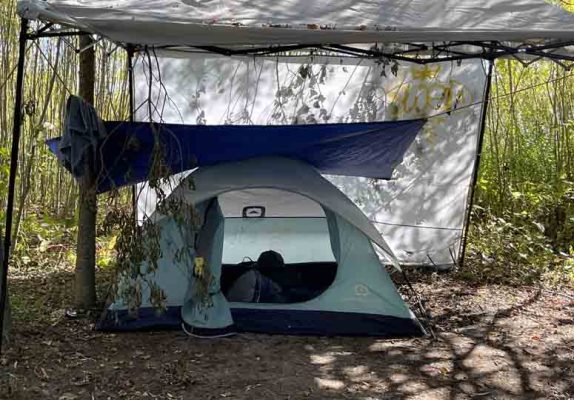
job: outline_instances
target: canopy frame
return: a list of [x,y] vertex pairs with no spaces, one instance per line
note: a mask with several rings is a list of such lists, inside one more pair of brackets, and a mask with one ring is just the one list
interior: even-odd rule
[[[311,56],[321,51],[335,57],[342,56],[369,59],[384,59],[407,62],[423,65],[432,63],[450,61],[460,61],[479,58],[490,60],[506,57],[530,56],[535,60],[542,58],[563,62],[574,62],[574,56],[567,54],[557,54],[552,51],[568,46],[574,46],[573,41],[541,45],[522,45],[518,47],[512,47],[500,42],[456,42],[434,43],[430,45],[415,43],[406,44],[407,49],[398,49],[394,51],[386,51],[382,49],[369,49],[340,44],[306,45],[291,45],[234,49],[215,46],[154,46],[154,49],[183,53],[193,53],[199,50],[210,53],[214,53],[226,56],[263,56],[280,55],[287,52],[297,50],[307,50]],[[478,51],[465,51],[457,50],[456,46],[466,46]],[[568,69],[572,66],[561,65]]]
[[[497,41],[462,41],[419,43],[403,43],[397,48],[386,49],[376,47],[368,48],[334,43],[328,44],[293,44],[262,46],[243,46],[239,48],[228,48],[220,46],[193,46],[167,45],[151,46],[116,42],[116,44],[132,54],[148,51],[149,49],[179,53],[211,53],[226,56],[253,56],[257,57],[272,56],[293,56],[289,52],[301,50],[313,55],[320,53],[333,57],[350,57],[366,59],[383,59],[413,63],[422,65],[439,62],[452,61],[460,62],[464,60],[480,58],[486,60],[493,60],[506,57],[512,57],[525,62],[521,57],[531,57],[534,62],[544,57],[557,62],[566,69],[571,69],[574,65],[567,65],[563,62],[574,62],[574,55],[554,52],[565,47],[574,46],[574,41],[567,41],[559,40],[551,43],[537,44],[522,43],[516,46]],[[86,35],[101,35],[67,27],[59,28],[55,23],[46,22],[35,31],[27,34],[27,40],[54,37],[66,37]]]

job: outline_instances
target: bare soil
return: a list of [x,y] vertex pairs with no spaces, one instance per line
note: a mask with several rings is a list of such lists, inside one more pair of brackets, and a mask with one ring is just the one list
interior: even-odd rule
[[339,338],[297,337],[245,334],[226,339],[204,340],[190,338],[179,332],[160,332],[108,334],[93,331],[89,320],[70,320],[63,317],[65,306],[69,304],[71,275],[65,271],[48,274],[11,274],[11,285],[14,316],[11,344],[0,359],[0,399],[46,399],[69,400],[94,399],[445,399],[574,399],[574,291],[557,292],[531,287],[480,286],[469,287],[444,275],[424,278],[414,285],[427,300],[436,324],[437,339],[382,340],[371,338]]

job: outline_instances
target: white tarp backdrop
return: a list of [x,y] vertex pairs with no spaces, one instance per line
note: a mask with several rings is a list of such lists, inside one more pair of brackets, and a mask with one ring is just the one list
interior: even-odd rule
[[286,44],[385,43],[473,41],[511,41],[521,43],[530,40],[574,40],[574,15],[540,0],[336,0],[202,0],[20,0],[18,4],[19,14],[30,19],[40,19],[63,24],[103,35],[117,42],[137,44],[194,46],[217,45],[224,46]]
[[[285,124],[374,121],[430,117],[424,130],[407,153],[403,163],[397,167],[392,181],[344,177],[328,177],[357,204],[384,235],[400,261],[407,264],[450,264],[457,258],[475,157],[486,74],[482,61],[446,62],[423,66],[334,57],[234,58],[199,54],[184,58],[157,57],[143,54],[138,58],[135,69],[137,120],[149,121],[150,112],[154,121],[191,124]],[[151,214],[156,199],[149,191],[140,190],[140,213]]]

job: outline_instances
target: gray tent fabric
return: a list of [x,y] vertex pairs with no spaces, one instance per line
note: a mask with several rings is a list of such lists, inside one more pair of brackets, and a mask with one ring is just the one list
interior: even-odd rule
[[258,302],[259,298],[258,294],[259,276],[260,274],[254,268],[241,275],[234,283],[229,290],[226,297],[229,301],[236,302]]
[[200,337],[204,330],[223,330],[233,327],[233,322],[227,301],[220,290],[220,282],[223,244],[224,225],[223,215],[217,199],[213,199],[199,206],[198,209],[204,216],[202,227],[198,233],[195,242],[196,255],[202,258],[212,274],[212,280],[208,288],[210,298],[204,299],[199,291],[198,282],[194,276],[189,281],[189,285],[182,308],[181,314],[187,333],[197,333]]
[[91,160],[95,160],[99,143],[106,135],[106,130],[94,107],[79,97],[71,95],[68,99],[66,109],[66,118],[64,126],[64,133],[59,144],[59,149],[63,156],[63,162],[66,168],[70,170],[74,177],[81,177],[84,173],[86,158],[92,153]]

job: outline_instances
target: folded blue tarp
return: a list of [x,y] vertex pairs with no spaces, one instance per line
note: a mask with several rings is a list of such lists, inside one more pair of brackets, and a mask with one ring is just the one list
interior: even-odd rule
[[[96,164],[98,175],[98,193],[104,192],[113,188],[143,182],[149,179],[154,157],[161,159],[164,171],[173,174],[198,167],[262,156],[282,156],[308,162],[325,174],[356,176],[385,179],[390,179],[394,167],[401,162],[405,152],[424,124],[424,119],[387,122],[265,126],[151,124],[147,122],[104,122],[107,134],[100,144]],[[58,147],[61,137],[47,141],[51,151],[60,159],[64,159]],[[159,151],[154,152],[154,145]]]

